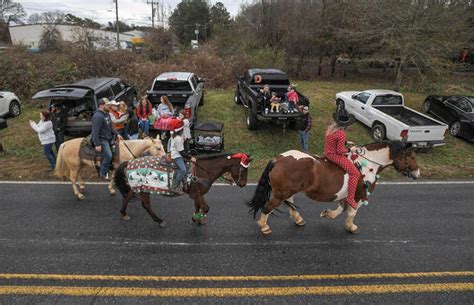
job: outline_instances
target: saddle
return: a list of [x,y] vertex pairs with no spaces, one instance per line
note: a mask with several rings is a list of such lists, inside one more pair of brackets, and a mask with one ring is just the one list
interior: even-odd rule
[[[86,160],[94,162],[96,169],[98,169],[103,159],[103,155],[101,152],[97,152],[92,142],[91,135],[89,135],[82,140],[79,151],[79,156],[81,160]],[[111,145],[113,157],[110,167],[110,170],[114,170],[113,163],[120,163],[119,149],[116,149],[116,145],[115,142]]]

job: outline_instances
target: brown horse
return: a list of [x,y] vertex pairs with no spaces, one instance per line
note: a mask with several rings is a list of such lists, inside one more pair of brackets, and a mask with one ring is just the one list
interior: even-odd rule
[[[55,175],[59,178],[68,178],[71,182],[74,194],[80,201],[86,197],[82,193],[85,189],[85,184],[80,174],[81,169],[85,166],[95,167],[96,165],[94,161],[81,159],[79,153],[83,138],[77,138],[64,142],[60,147],[57,157],[55,171]],[[118,144],[120,161],[116,163],[114,157],[114,167],[116,167],[122,162],[141,156],[145,153],[156,156],[161,156],[165,154],[164,149],[160,140],[151,138],[147,138],[140,140],[135,140],[119,141]],[[111,179],[108,188],[111,195],[115,194],[113,179]],[[77,183],[79,180],[79,188],[78,190]]]
[[[255,218],[258,211],[263,210],[258,224],[263,234],[270,234],[271,230],[268,224],[268,215],[283,202],[289,207],[290,216],[298,226],[303,226],[305,222],[297,210],[293,202],[293,197],[296,193],[303,192],[311,199],[322,202],[328,202],[339,201],[339,206],[334,210],[324,210],[320,216],[333,219],[347,209],[346,229],[354,234],[358,228],[354,223],[354,218],[358,210],[350,207],[344,199],[347,197],[348,175],[341,168],[324,158],[293,150],[284,153],[269,162],[261,177],[254,196],[248,203]],[[361,168],[361,174],[355,198],[359,205],[367,204],[368,197],[375,188],[379,173],[389,166],[393,166],[396,170],[414,179],[420,175],[420,171],[417,165],[415,151],[400,142],[394,143],[376,143],[357,148],[357,153],[348,156]]]
[[[245,154],[240,153],[238,154],[217,154],[198,157],[195,163],[195,176],[192,181],[187,190],[189,197],[194,200],[194,204],[195,208],[192,220],[201,224],[205,224],[207,220],[205,215],[210,211],[204,196],[210,189],[212,184],[219,178],[223,178],[232,184],[236,184],[240,187],[244,187],[247,182],[247,173],[249,164],[253,159]],[[129,202],[135,193],[129,185],[127,171],[128,162],[123,162],[117,169],[115,173],[115,184],[123,196],[122,206],[120,212],[123,220],[129,220],[130,218],[126,211]],[[150,192],[139,192],[142,206],[152,218],[154,221],[159,223],[162,227],[167,224],[164,220],[156,216],[151,207],[150,200]],[[231,179],[225,178],[223,175],[230,174]],[[146,163],[146,159],[151,157],[144,157]]]

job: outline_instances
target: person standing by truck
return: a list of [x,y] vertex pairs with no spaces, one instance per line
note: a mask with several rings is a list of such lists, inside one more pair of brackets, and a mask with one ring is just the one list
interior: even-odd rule
[[130,139],[129,138],[126,126],[128,118],[127,106],[125,102],[122,101],[119,103],[112,101],[110,105],[110,109],[109,113],[111,118],[113,128],[126,140]]
[[309,137],[310,131],[312,127],[312,117],[310,113],[309,112],[309,107],[304,105],[303,110],[304,118],[302,122],[301,126],[298,132],[299,136],[299,141],[301,146],[301,150],[306,153],[308,152],[309,146]]
[[51,172],[55,167],[56,159],[54,153],[52,149],[53,145],[56,141],[55,135],[53,129],[53,124],[50,119],[50,112],[46,111],[40,112],[40,121],[37,123],[31,120],[29,122],[32,129],[37,132],[40,141],[43,147],[45,155],[49,161]]
[[51,108],[51,119],[53,126],[54,133],[56,138],[55,146],[56,148],[56,152],[58,152],[61,145],[64,141],[65,132],[68,112],[63,105],[52,104],[50,108]]

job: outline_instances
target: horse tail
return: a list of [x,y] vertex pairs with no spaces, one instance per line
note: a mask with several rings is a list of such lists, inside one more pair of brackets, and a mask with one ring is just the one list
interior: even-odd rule
[[56,161],[55,169],[54,174],[59,178],[68,177],[70,172],[68,166],[65,164],[64,159],[64,151],[65,143],[62,143],[58,151]]
[[128,160],[119,165],[115,171],[114,178],[114,182],[116,186],[124,198],[127,195],[131,188],[130,187],[127,180],[126,174],[125,172],[128,164]]
[[251,208],[249,213],[253,213],[254,220],[258,211],[262,209],[268,201],[269,201],[272,189],[270,182],[269,174],[273,168],[275,164],[275,160],[270,160],[267,165],[260,179],[256,189],[253,198],[246,204]]

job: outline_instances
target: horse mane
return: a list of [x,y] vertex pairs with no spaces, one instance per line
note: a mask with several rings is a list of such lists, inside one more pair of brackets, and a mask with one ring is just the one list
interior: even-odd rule
[[394,160],[399,154],[403,152],[408,148],[406,143],[399,141],[385,141],[387,140],[380,142],[376,142],[365,145],[362,145],[369,151],[371,151],[380,149],[384,148],[388,146],[389,148],[389,155],[390,159]]
[[199,160],[206,160],[213,159],[221,157],[226,157],[231,156],[234,154],[232,153],[213,153],[215,154],[210,154],[202,155],[195,157]]

